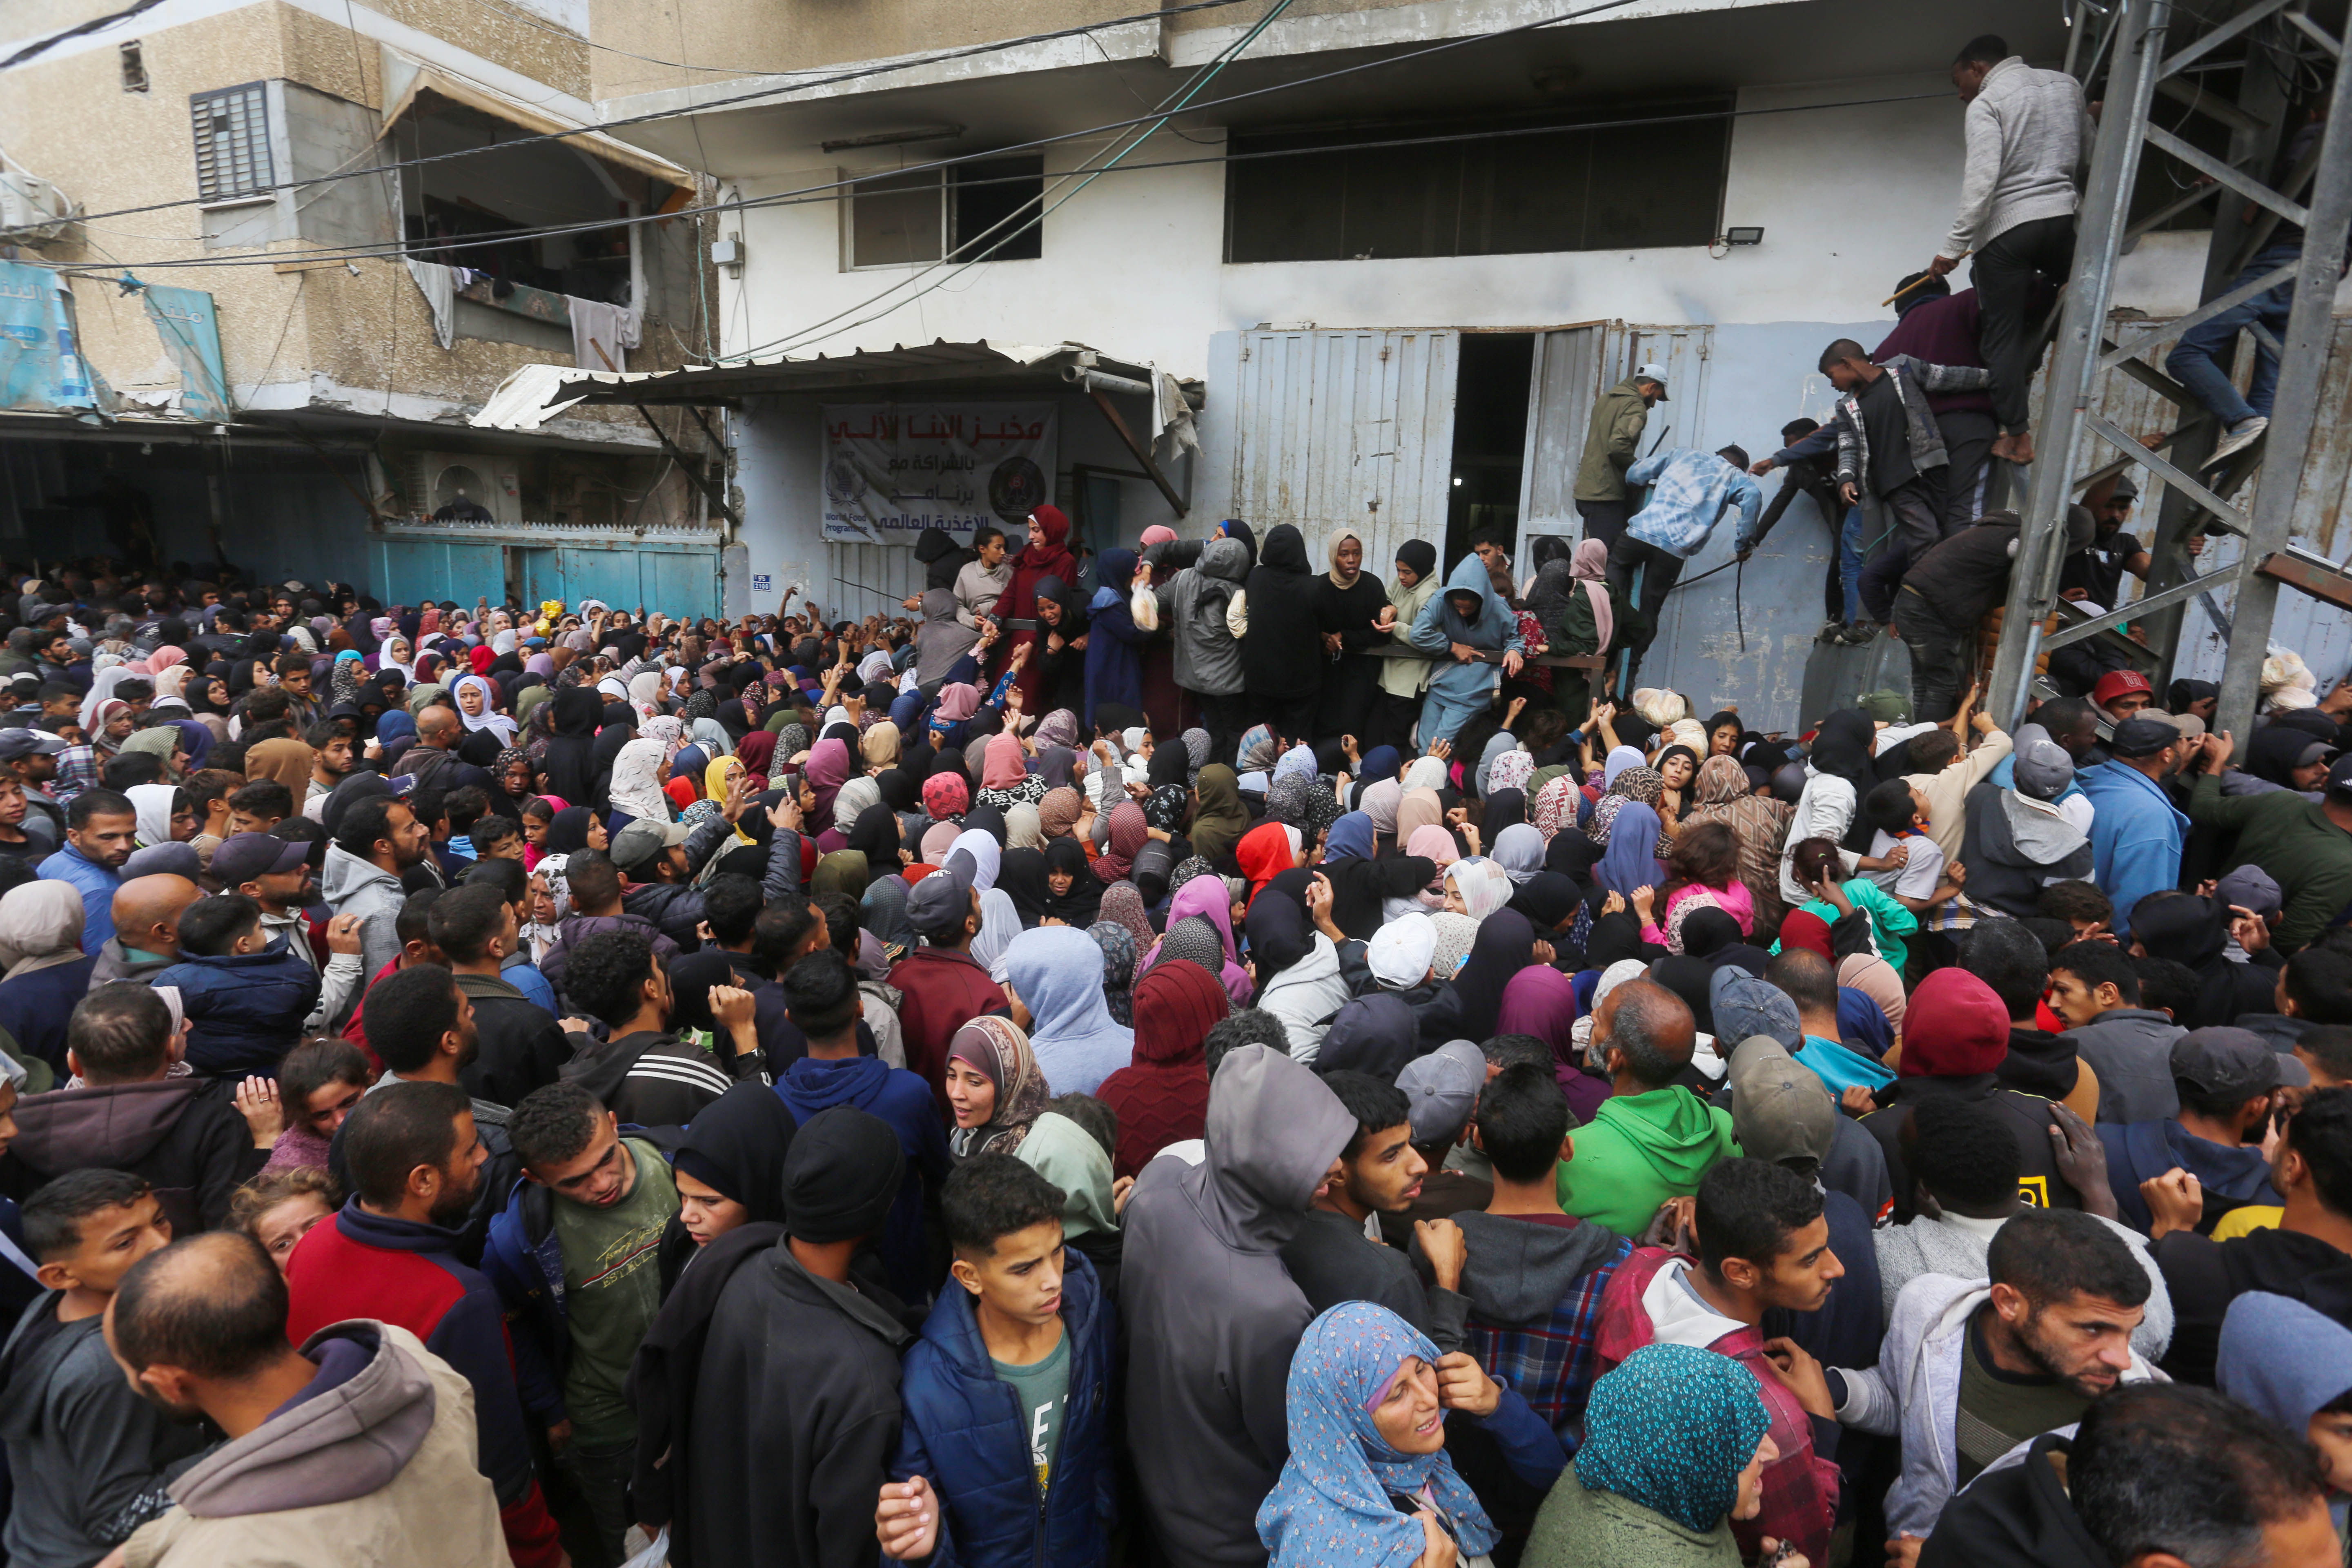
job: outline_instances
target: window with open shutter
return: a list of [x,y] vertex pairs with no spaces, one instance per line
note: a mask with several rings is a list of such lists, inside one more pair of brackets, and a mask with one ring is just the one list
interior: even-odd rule
[[270,188],[275,183],[270,149],[266,83],[258,82],[190,96],[200,201],[226,202]]

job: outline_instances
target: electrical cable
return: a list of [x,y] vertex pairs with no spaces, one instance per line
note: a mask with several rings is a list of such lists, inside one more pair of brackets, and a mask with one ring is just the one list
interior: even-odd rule
[[[430,245],[403,244],[270,252],[240,257],[168,259],[140,263],[141,268],[221,268],[296,262],[413,257],[424,250],[451,251],[684,218],[835,201],[842,190],[880,177],[873,172],[761,197],[743,198],[659,213],[434,239]],[[1948,92],[1929,91],[1853,100],[1754,108],[1734,108],[1574,123],[1505,128],[1163,160],[1124,164],[1114,173],[1139,173],[1174,168],[1531,136],[1623,129],[1887,105],[1945,98]],[[888,172],[895,175],[1002,158],[1034,146],[1095,134],[1096,129]],[[78,273],[100,270],[87,264],[31,262],[55,270]],[[1194,110],[1206,110],[1267,89],[1192,106]],[[1024,175],[971,184],[1003,184],[1034,177]]]
[[[1156,118],[1111,157],[1036,216],[1038,223],[1140,145],[1179,111],[1286,9],[1294,0],[1276,0],[1262,17],[1236,41],[1195,71],[1188,84],[1164,97],[1155,110]],[[786,336],[741,353],[714,357],[713,363],[742,359],[760,350],[783,344],[797,346],[852,313],[866,310],[953,261],[951,253],[908,278],[898,279],[877,294]],[[988,258],[989,250],[982,250],[941,278],[877,313],[890,314],[931,293]],[[1043,204],[1046,195],[1041,185],[1040,192],[976,237],[973,243],[982,242],[1025,214],[1033,202]],[[866,316],[838,330],[849,331],[879,317]],[[1076,174],[1075,171],[1061,177],[1064,184]]]
[[[858,68],[805,82],[772,86],[683,109],[657,110],[555,132],[534,132],[481,147],[460,149],[362,169],[344,170],[257,188],[243,195],[257,196],[373,174],[419,166],[550,142],[567,142],[583,135],[608,133],[613,129],[683,118],[814,89],[1238,3],[1243,0],[1189,0],[1164,9],[976,45],[912,58],[903,58]],[[203,205],[204,198],[193,197],[85,215],[85,219],[101,219]],[[1612,0],[1613,5],[1632,4],[1634,0]]]

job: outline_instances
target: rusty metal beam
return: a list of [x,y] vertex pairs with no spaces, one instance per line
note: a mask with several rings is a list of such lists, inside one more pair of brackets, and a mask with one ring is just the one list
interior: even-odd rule
[[1146,446],[1138,440],[1105,392],[1094,388],[1089,395],[1108,423],[1180,518],[1185,517],[1189,511],[1188,502],[1180,496],[1160,468]]
[[2296,551],[2290,550],[2267,553],[2257,562],[2253,569],[2258,574],[2342,608],[2352,609],[2352,574],[2343,567]]

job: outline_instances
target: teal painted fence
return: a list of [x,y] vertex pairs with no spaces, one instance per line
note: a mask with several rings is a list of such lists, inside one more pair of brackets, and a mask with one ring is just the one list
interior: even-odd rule
[[369,579],[387,603],[453,600],[468,607],[483,596],[496,602],[511,589],[527,605],[557,598],[570,605],[590,596],[632,612],[639,605],[677,617],[717,616],[720,605],[720,546],[713,537],[599,539],[485,529],[456,531],[383,530],[368,535]]

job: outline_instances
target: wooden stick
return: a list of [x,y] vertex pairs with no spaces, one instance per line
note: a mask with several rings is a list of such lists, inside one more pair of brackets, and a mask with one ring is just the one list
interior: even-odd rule
[[[1941,275],[1929,272],[1923,275],[1881,302],[1881,308],[1891,306],[1906,295],[1917,289],[1932,279]],[[1963,257],[1958,259],[1965,259],[1968,253],[1964,253]]]

